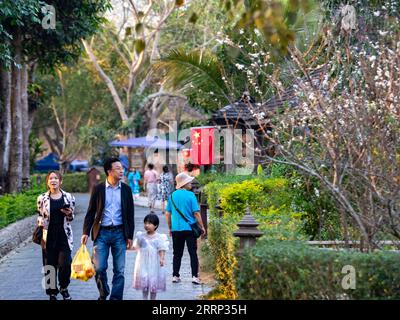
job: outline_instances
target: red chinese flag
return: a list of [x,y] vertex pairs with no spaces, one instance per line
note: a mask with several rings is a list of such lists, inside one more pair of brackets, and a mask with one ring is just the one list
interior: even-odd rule
[[214,127],[197,127],[195,128],[191,128],[191,146],[192,144],[191,153],[191,157],[193,164],[198,165],[208,165],[214,163]]

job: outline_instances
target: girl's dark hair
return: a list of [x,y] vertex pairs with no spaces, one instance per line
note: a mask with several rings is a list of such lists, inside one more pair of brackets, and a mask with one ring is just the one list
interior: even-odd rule
[[53,170],[49,171],[45,178],[46,188],[49,189],[48,185],[48,181],[50,177],[50,176],[52,173],[56,174],[58,178],[60,181],[61,183],[62,179],[62,176],[60,172],[56,170]]
[[151,171],[154,167],[155,166],[151,163],[150,164],[149,162],[148,167]]
[[188,172],[192,172],[195,168],[195,165],[189,162],[190,163],[185,164],[184,168],[185,166],[185,168]]
[[163,172],[165,173],[169,172],[169,166],[168,165],[164,165],[163,168]]
[[103,165],[106,176],[108,176],[108,171],[112,169],[112,163],[116,162],[120,162],[120,159],[115,157],[111,157],[113,158],[109,158],[105,160],[104,165]]
[[151,213],[151,214],[146,215],[144,219],[144,223],[148,222],[149,223],[153,224],[156,227],[155,230],[158,228],[159,224],[159,219],[157,215]]

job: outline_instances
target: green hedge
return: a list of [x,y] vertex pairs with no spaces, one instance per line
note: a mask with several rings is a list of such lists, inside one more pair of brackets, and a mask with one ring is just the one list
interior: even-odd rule
[[[313,248],[302,242],[284,241],[261,239],[252,249],[245,251],[237,264],[241,267],[235,270],[236,285],[240,299],[388,299],[400,299],[400,254],[395,252],[382,251],[370,253],[364,253],[356,251],[336,251],[324,249]],[[353,266],[355,271],[355,289],[343,289],[342,284],[348,274],[342,268],[347,265]]]
[[[78,173],[68,173],[63,175],[62,188],[64,190],[71,193],[87,193],[89,189],[88,182],[87,173],[83,172]],[[40,174],[42,182],[41,185],[44,188],[46,188],[45,184],[45,180],[46,174]],[[105,181],[106,177],[104,173],[101,173],[100,177],[100,181]],[[37,173],[31,177],[31,181],[36,181]]]
[[75,193],[84,193],[88,192],[88,183],[87,174],[85,173],[76,173],[72,174],[64,174],[63,177],[62,185],[62,189],[68,192]]
[[29,190],[19,194],[9,194],[0,196],[0,228],[3,228],[10,224],[29,216],[36,214],[36,202],[38,195],[46,190],[42,187],[35,186]]
[[240,182],[254,178],[254,175],[236,175],[220,173],[202,173],[196,177],[196,179],[200,184],[204,186],[215,181],[216,182],[225,184],[230,183],[235,183]]
[[[31,178],[32,185],[31,189],[23,191],[22,193],[16,194],[9,194],[0,196],[0,228],[3,228],[8,225],[31,215],[36,214],[36,201],[38,196],[42,193],[46,191],[45,180],[46,174],[39,174],[41,178],[41,183],[37,186],[37,178],[38,174],[33,174]],[[71,193],[84,193],[88,192],[88,188],[87,173],[74,173],[72,174],[63,174],[62,189]],[[105,181],[105,174],[101,174],[101,181]]]
[[[260,224],[259,229],[270,237],[280,239],[301,239],[301,213],[294,212],[291,207],[292,200],[287,180],[279,178],[270,179],[263,177],[233,177],[225,176],[206,185],[205,189],[210,213],[208,240],[208,250],[211,254],[210,260],[215,264],[213,269],[217,282],[217,287],[208,295],[208,299],[237,299],[237,294],[233,272],[237,262],[235,254],[238,239],[233,236],[233,232],[237,229],[236,225],[244,214],[247,203],[252,213]],[[215,207],[219,202],[225,215],[220,218]]]

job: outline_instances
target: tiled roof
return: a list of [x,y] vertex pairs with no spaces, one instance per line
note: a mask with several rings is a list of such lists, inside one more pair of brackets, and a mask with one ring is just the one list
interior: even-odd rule
[[250,121],[254,118],[249,108],[246,103],[242,102],[236,102],[234,103],[226,106],[217,111],[213,116],[214,119],[218,119],[235,121],[239,120],[240,121]]
[[304,77],[296,79],[291,86],[281,93],[272,97],[265,103],[261,105],[256,103],[250,96],[251,107],[241,99],[237,102],[226,106],[222,108],[212,115],[212,120],[215,122],[221,124],[225,124],[227,120],[230,123],[245,123],[251,125],[256,125],[260,122],[257,121],[257,116],[261,119],[268,118],[268,114],[276,112],[277,109],[281,107],[295,107],[299,104],[299,99],[296,95],[297,90],[296,86],[307,86],[312,82],[313,86],[320,87],[326,72],[326,66],[322,66],[314,70],[309,73],[310,79],[308,77]]

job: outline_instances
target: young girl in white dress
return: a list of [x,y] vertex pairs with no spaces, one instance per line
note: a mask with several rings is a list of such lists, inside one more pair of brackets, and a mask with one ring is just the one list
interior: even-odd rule
[[169,243],[167,235],[155,232],[159,225],[159,218],[154,214],[148,214],[144,219],[144,228],[146,232],[138,231],[133,242],[132,249],[138,252],[136,258],[133,279],[133,289],[142,290],[144,300],[147,300],[150,291],[150,299],[155,301],[157,293],[166,290],[165,255],[165,253],[168,249]]

